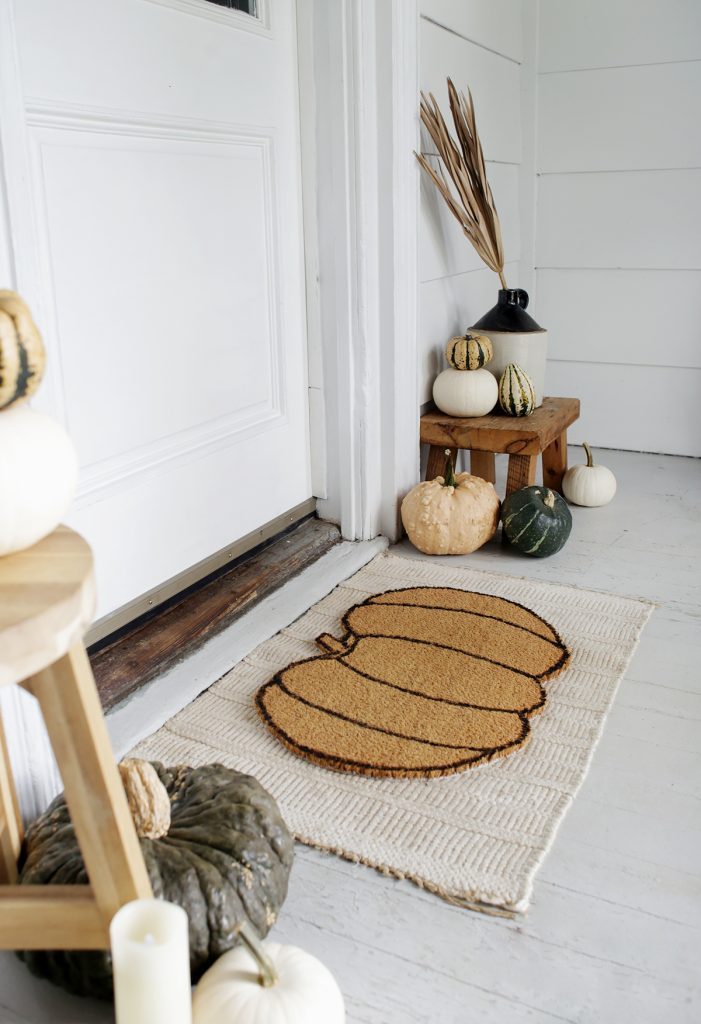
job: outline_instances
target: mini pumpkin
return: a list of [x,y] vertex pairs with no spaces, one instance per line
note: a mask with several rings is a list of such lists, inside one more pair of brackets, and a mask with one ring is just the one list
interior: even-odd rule
[[13,291],[0,289],[0,410],[27,399],[36,391],[42,378],[45,366],[45,351],[41,336],[23,299]]
[[195,990],[193,1001],[193,1024],[259,1024],[264,1021],[268,1024],[345,1024],[345,1010],[342,994],[330,971],[315,957],[301,949],[269,942],[260,943],[252,932],[244,926],[241,930],[242,945],[222,956],[206,973]]
[[470,553],[485,544],[494,534],[498,525],[500,504],[493,484],[468,473],[455,474],[450,450],[446,448],[446,462],[444,476],[419,483],[404,498],[401,508],[402,521],[412,544],[426,554],[463,554]]
[[19,405],[0,412],[0,555],[8,554],[31,546],[55,529],[67,511],[73,498],[78,476],[77,457],[70,439],[61,425],[51,418],[24,405]]
[[535,557],[544,557],[557,553],[566,543],[572,529],[572,517],[566,502],[559,494],[545,487],[535,486],[527,486],[516,491],[506,497],[502,509],[503,528],[509,543],[523,553]]
[[485,368],[470,371],[466,371],[449,368],[443,371],[436,377],[433,387],[433,398],[436,405],[441,411],[449,415],[459,417],[475,417],[489,414],[496,404],[498,397],[498,387],[495,376]]
[[467,370],[474,371],[487,365],[493,357],[493,351],[491,339],[484,335],[472,334],[468,332],[464,335],[451,338],[445,348],[445,356],[450,366],[458,370]]
[[[180,905],[188,913],[191,971],[195,981],[211,963],[238,943],[241,922],[248,922],[261,937],[270,929],[286,896],[293,855],[293,840],[272,797],[255,779],[218,764],[196,767],[165,768],[160,764],[134,760],[120,766],[130,806],[137,808],[136,821],[141,847],[155,897]],[[87,877],[64,797],[60,795],[27,830],[25,859],[20,876],[21,885],[86,884]],[[110,951],[24,951],[19,954],[32,972],[77,994],[107,999],[113,995]],[[170,824],[165,813],[165,800],[170,804]]]
[[615,495],[617,487],[616,479],[611,470],[604,466],[594,464],[592,452],[587,442],[583,442],[583,446],[586,451],[587,463],[569,468],[563,477],[562,486],[563,492],[568,501],[574,504],[587,507],[598,507],[608,504]]
[[500,379],[499,386],[499,403],[504,412],[510,415],[518,417],[530,415],[534,411],[536,404],[535,391],[531,379],[519,365],[514,363],[508,363]]

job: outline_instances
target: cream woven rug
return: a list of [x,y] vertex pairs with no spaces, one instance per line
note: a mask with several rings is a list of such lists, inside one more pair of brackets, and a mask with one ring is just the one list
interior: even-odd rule
[[[277,799],[288,825],[301,842],[409,879],[459,905],[508,916],[527,910],[535,873],[585,775],[611,702],[653,606],[644,601],[469,569],[455,569],[384,553],[378,556],[285,629],[263,643],[208,690],[135,748],[131,755],[163,761],[167,764],[220,762],[255,776]],[[548,696],[544,711],[532,720],[532,737],[528,745],[505,757],[452,776],[433,779],[377,779],[329,771],[297,757],[284,748],[264,726],[254,707],[254,695],[260,686],[291,662],[319,654],[313,639],[325,632],[341,635],[341,617],[348,608],[373,594],[406,586],[443,586],[469,589],[519,602],[552,624],[573,654],[569,668],[545,685]]]

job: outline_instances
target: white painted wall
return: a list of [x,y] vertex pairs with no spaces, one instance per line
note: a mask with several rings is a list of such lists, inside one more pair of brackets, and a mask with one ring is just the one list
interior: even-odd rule
[[692,455],[701,455],[701,316],[701,3],[693,0],[540,0],[538,29],[536,266],[538,319],[550,330],[549,392],[580,396],[583,416],[571,433],[598,446]]
[[[701,316],[701,3],[697,0],[430,0],[421,0],[420,73],[421,84],[446,104],[445,77],[450,74],[460,87],[471,86],[491,181],[505,236],[507,282],[530,291],[532,315],[550,331],[547,392],[580,397],[583,415],[570,436],[597,446],[701,455]],[[421,182],[419,383],[421,402],[429,401],[433,378],[444,365],[442,347],[451,335],[463,330],[493,304],[498,286],[495,276],[482,265],[430,182]]]
[[[505,273],[509,286],[529,288],[528,257],[530,232],[528,202],[524,202],[524,173],[532,180],[533,169],[528,163],[534,129],[528,99],[524,92],[529,64],[528,18],[532,9],[529,0],[420,0],[420,81],[423,92],[432,91],[447,113],[446,77],[450,76],[460,90],[471,88],[491,186],[503,228],[506,259]],[[434,376],[445,367],[443,349],[448,338],[462,332],[496,303],[499,278],[483,264],[431,183],[422,175],[420,239],[419,366],[420,402],[429,402]]]

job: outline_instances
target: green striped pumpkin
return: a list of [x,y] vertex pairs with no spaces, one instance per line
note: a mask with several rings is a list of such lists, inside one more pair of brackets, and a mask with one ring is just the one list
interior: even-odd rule
[[492,344],[490,338],[486,336],[467,333],[465,335],[451,338],[445,349],[446,358],[451,367],[460,370],[476,370],[481,368],[491,361],[493,354]]
[[43,343],[26,304],[14,291],[0,289],[0,410],[27,399],[36,391],[44,372],[45,354]]
[[535,391],[531,379],[519,365],[514,363],[508,363],[501,377],[499,387],[499,403],[504,412],[510,415],[519,417],[530,415],[534,410],[536,404]]
[[560,495],[550,489],[539,486],[528,486],[518,490],[507,496],[502,507],[503,530],[510,544],[524,554],[536,557],[545,557],[556,553],[564,546],[570,535],[572,524],[572,517],[568,505]]

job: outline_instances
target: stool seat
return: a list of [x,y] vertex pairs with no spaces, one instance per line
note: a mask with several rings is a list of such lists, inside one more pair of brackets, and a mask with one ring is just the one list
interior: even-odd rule
[[150,881],[115,761],[82,635],[91,620],[94,606],[92,554],[85,540],[64,525],[29,549],[0,558],[0,686],[15,683],[36,698],[64,784],[64,793],[90,885],[19,885],[18,868],[23,836],[23,826],[5,734],[0,718],[0,949],[106,949],[109,945],[109,923],[123,903],[153,896]]
[[94,615],[95,601],[92,552],[85,540],[67,526],[59,526],[54,532],[28,549],[0,558],[0,687],[21,682],[59,659],[83,636]]
[[542,454],[544,485],[561,491],[562,478],[567,467],[567,429],[580,415],[580,402],[577,398],[545,397],[541,406],[528,416],[515,417],[502,413],[493,413],[488,416],[465,418],[451,416],[434,409],[421,416],[420,441],[430,446],[426,480],[443,473],[446,447],[454,454],[461,448],[471,451],[471,473],[495,483],[494,454],[508,454],[509,460],[506,494],[535,482],[537,457]]

